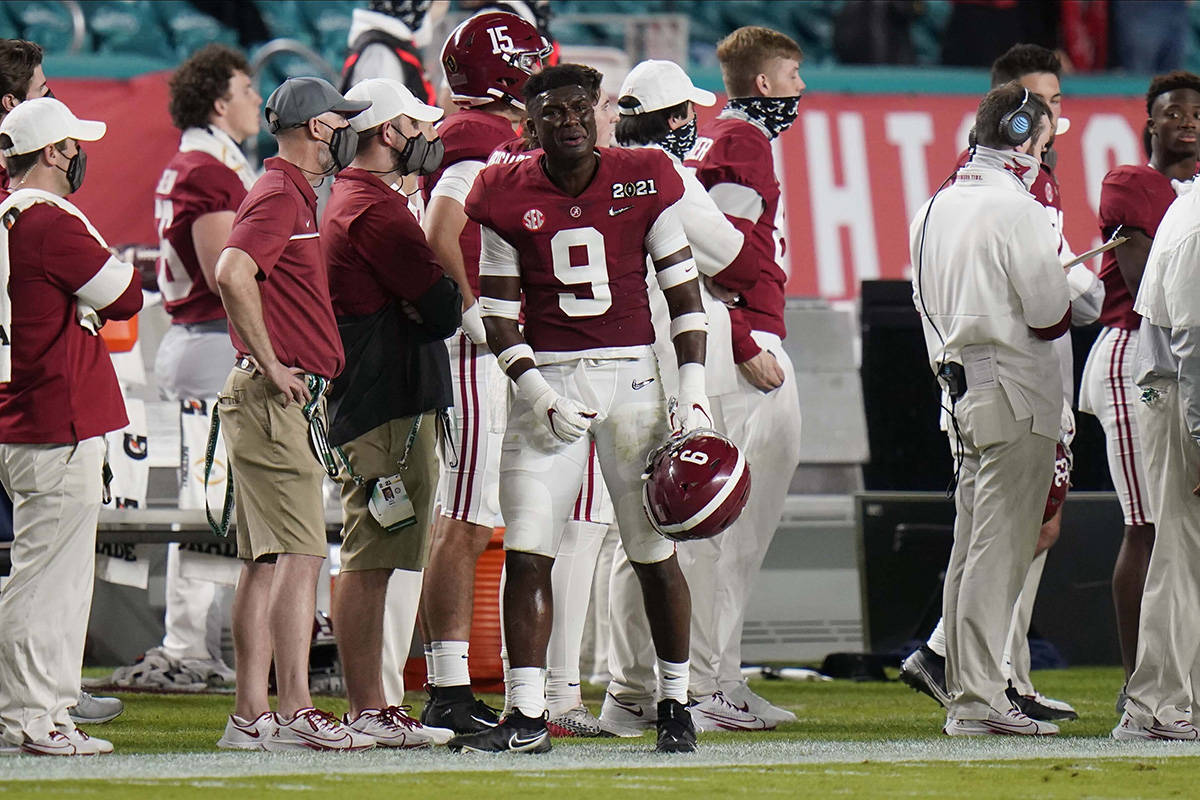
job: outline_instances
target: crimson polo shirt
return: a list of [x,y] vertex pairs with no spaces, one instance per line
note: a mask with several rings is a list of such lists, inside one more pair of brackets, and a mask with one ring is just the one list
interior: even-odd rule
[[[326,265],[322,256],[317,226],[316,195],[302,171],[279,156],[264,161],[265,172],[254,185],[239,208],[226,247],[240,249],[249,255],[257,265],[265,327],[277,357],[282,364],[329,378],[337,377],[344,365],[344,352],[331,305]],[[231,325],[229,335],[239,355],[251,355],[250,350]]]
[[[120,429],[129,422],[109,353],[103,339],[86,331],[76,321],[76,291],[115,266],[109,265],[110,256],[79,219],[50,203],[38,203],[23,211],[11,229],[9,241],[10,271],[8,290],[11,300],[12,380],[0,386],[0,442],[23,444],[69,444]],[[97,312],[102,320],[132,318],[142,307],[141,287],[136,273],[116,300]]]

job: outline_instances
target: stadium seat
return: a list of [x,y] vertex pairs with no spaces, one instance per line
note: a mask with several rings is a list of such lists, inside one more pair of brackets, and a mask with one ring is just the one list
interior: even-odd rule
[[[74,32],[71,12],[60,2],[39,2],[35,0],[31,2],[7,2],[6,6],[20,29],[22,38],[37,42],[48,53],[52,54],[69,52]],[[84,41],[83,51],[90,50],[90,42]]]
[[309,46],[314,46],[314,37],[297,0],[258,0],[257,7],[273,38],[288,38],[295,39]]
[[198,10],[189,3],[182,0],[162,0],[153,4],[156,8],[162,25],[169,33],[174,55],[180,59],[184,59],[204,45],[213,42],[237,46],[238,38],[236,31],[223,25],[215,18]]
[[94,51],[98,53],[134,53],[145,56],[167,58],[173,54],[170,43],[152,3],[145,0],[116,0],[115,1],[81,3],[92,38]]
[[357,5],[333,0],[313,0],[299,4],[314,38],[314,46],[330,64],[340,65],[347,54],[347,36],[350,28],[352,8]]
[[10,15],[8,7],[6,3],[0,3],[0,38],[18,38],[20,34],[17,24]]
[[[935,65],[940,64],[941,40],[949,19],[952,3],[948,0],[927,0],[921,4],[923,12],[916,17],[911,28],[911,34],[917,62],[921,65]],[[1197,12],[1193,11],[1192,15],[1194,19]],[[1194,5],[1189,7],[1195,9]]]

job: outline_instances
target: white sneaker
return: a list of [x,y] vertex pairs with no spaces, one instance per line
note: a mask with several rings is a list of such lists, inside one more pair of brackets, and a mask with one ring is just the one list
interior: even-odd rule
[[695,729],[699,731],[715,731],[719,730],[742,731],[757,731],[774,729],[778,723],[774,721],[768,721],[733,704],[720,690],[688,705]]
[[781,723],[797,722],[797,716],[791,711],[775,705],[751,690],[746,682],[742,681],[721,690],[728,701],[741,710],[759,717],[770,722]]
[[375,741],[372,737],[350,728],[330,713],[310,707],[298,710],[290,721],[285,721],[277,712],[274,716],[276,729],[266,741],[265,749],[272,751],[311,749],[321,751],[352,751],[369,749],[375,747]]
[[80,729],[76,727],[69,731],[63,732],[76,746],[81,751],[94,751],[94,754],[100,755],[112,754],[113,750],[113,745],[109,741],[96,737],[90,736]]
[[1033,720],[1015,708],[1011,708],[1002,713],[992,709],[987,719],[948,719],[942,731],[947,735],[954,736],[1020,735],[1043,736],[1059,734],[1059,728],[1052,723]]
[[1162,724],[1156,720],[1148,727],[1139,724],[1125,711],[1118,725],[1112,730],[1111,735],[1113,739],[1122,740],[1155,740],[1192,741],[1200,739],[1200,731],[1188,720],[1178,720],[1168,724]]
[[27,739],[20,745],[20,752],[25,754],[49,756],[86,756],[97,755],[102,752],[100,742],[107,746],[107,752],[112,752],[111,744],[102,740],[93,739],[80,731],[76,731],[70,735],[54,729],[45,738]]
[[77,704],[67,710],[70,718],[75,724],[100,724],[108,722],[120,715],[124,710],[123,702],[119,698],[111,697],[95,697],[86,691],[81,690]]
[[131,665],[118,668],[112,673],[111,682],[122,688],[145,688],[174,691],[199,692],[208,687],[203,678],[183,668],[179,661],[167,655],[161,646],[149,649]]
[[275,718],[273,712],[267,711],[252,720],[247,720],[232,714],[228,718],[224,733],[217,743],[218,748],[236,750],[265,750],[267,741],[273,733],[275,728]]
[[605,729],[597,718],[583,704],[549,718],[547,722],[547,727],[552,737],[610,738],[614,735]]
[[624,738],[634,738],[642,736],[644,732],[656,727],[657,713],[653,699],[649,698],[635,701],[618,700],[611,692],[606,692],[598,722],[601,728],[614,736]]
[[445,744],[455,733],[447,729],[425,727],[418,720],[409,716],[404,708],[392,706],[381,710],[375,709],[364,710],[351,722],[347,716],[343,718],[345,723],[350,729],[373,738],[377,746],[411,749]]

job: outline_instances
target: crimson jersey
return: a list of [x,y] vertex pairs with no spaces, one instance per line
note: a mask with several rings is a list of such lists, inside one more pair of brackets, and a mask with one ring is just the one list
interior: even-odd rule
[[[485,164],[495,148],[513,139],[513,128],[509,121],[497,115],[469,108],[464,108],[449,116],[436,127],[446,151],[439,170],[421,179],[422,195],[428,210],[433,189],[441,179],[448,167],[463,161],[475,161]],[[473,291],[478,295],[478,263],[480,248],[480,238],[478,224],[468,221],[460,235],[459,242],[468,281]]]
[[[1124,165],[1111,170],[1103,179],[1098,214],[1100,230],[1107,239],[1118,225],[1140,230],[1152,239],[1167,209],[1177,196],[1169,178],[1148,165]],[[1131,330],[1139,328],[1141,318],[1133,309],[1133,297],[1120,272],[1114,249],[1104,253],[1099,277],[1105,286],[1105,296],[1100,321],[1105,326]]]
[[[495,232],[512,250],[525,299],[525,338],[535,352],[605,351],[654,342],[646,284],[647,237],[664,210],[682,198],[683,183],[667,156],[660,151],[598,148],[599,166],[589,186],[576,198],[563,193],[544,175],[540,157],[488,167],[479,174],[465,206],[468,217]],[[665,251],[652,254],[660,258],[687,245],[680,226],[678,240],[662,244]]]
[[248,192],[235,172],[208,153],[190,151],[176,153],[165,168],[155,191],[155,215],[160,241],[160,254],[157,266],[157,281],[166,309],[176,323],[195,323],[225,318],[225,312],[220,299],[208,286],[198,261],[192,236],[192,226],[198,218],[206,214],[224,211],[236,212]]
[[[770,141],[760,128],[749,122],[735,118],[719,118],[701,128],[696,143],[686,157],[683,164],[694,169],[697,178],[710,193],[720,184],[732,184],[750,189],[762,199],[763,208],[756,219],[749,219],[726,213],[727,217],[745,237],[747,244],[753,248],[759,267],[759,278],[753,286],[740,292],[746,306],[730,310],[734,359],[740,364],[757,354],[760,350],[750,337],[750,330],[769,332],[784,338],[786,334],[783,316],[786,276],[776,260],[785,250],[780,209],[780,187],[774,171],[774,160]],[[718,205],[728,213],[728,209],[718,196]]]

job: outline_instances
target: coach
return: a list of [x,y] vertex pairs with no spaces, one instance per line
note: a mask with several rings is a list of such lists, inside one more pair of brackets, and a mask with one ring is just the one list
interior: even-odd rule
[[0,480],[15,503],[11,577],[0,594],[0,733],[5,743],[38,755],[80,755],[112,752],[111,744],[79,732],[67,712],[80,698],[80,673],[94,577],[96,527],[103,491],[104,433],[122,428],[129,422],[107,348],[96,332],[105,319],[130,319],[142,306],[141,284],[132,266],[111,256],[104,241],[78,209],[63,198],[83,185],[87,159],[79,142],[100,140],[106,130],[104,123],[78,120],[60,100],[41,98],[23,101],[0,123],[0,147],[16,190],[0,206]]
[[[461,296],[457,284],[443,272],[399,189],[407,175],[431,174],[441,163],[441,147],[432,125],[443,111],[421,102],[398,80],[378,78],[361,81],[347,93],[347,98],[370,101],[371,107],[350,121],[358,137],[358,151],[350,167],[339,174],[322,218],[323,241],[333,306],[346,354],[346,369],[335,382],[330,397],[330,444],[342,446],[359,480],[343,480],[341,494],[344,518],[341,567],[333,598],[333,625],[344,670],[350,709],[347,719],[352,728],[373,735],[381,746],[410,747],[444,743],[449,737],[428,730],[401,710],[402,691],[385,702],[385,682],[381,674],[385,596],[397,592],[409,602],[387,603],[392,626],[403,631],[397,642],[407,649],[415,621],[423,571],[428,561],[439,469],[437,453],[438,410],[453,404],[445,338],[456,331],[461,321]],[[399,671],[407,652],[392,664]]]
[[947,640],[947,681],[951,700],[944,730],[949,735],[1057,734],[1057,726],[1027,718],[1006,699],[1002,656],[1013,608],[1034,554],[1045,495],[1052,474],[1062,406],[1059,362],[1050,342],[1067,331],[1070,319],[1068,285],[1058,259],[1058,239],[1041,206],[1027,190],[1039,172],[1039,156],[1051,135],[1049,107],[1040,98],[1014,82],[995,88],[980,102],[974,127],[978,145],[952,185],[934,196],[918,213],[910,226],[911,262],[914,266],[914,300],[921,315],[931,365],[940,382],[950,416],[948,436],[959,461],[954,542],[945,581],[943,613]]
[[[309,446],[310,425],[319,426],[324,413],[323,389],[343,368],[343,351],[329,297],[328,281],[318,239],[315,185],[350,162],[356,145],[346,118],[366,109],[370,103],[348,101],[323,79],[295,78],[284,82],[266,101],[266,120],[279,145],[279,156],[265,160],[265,171],[242,203],[216,267],[216,281],[231,325],[230,334],[239,358],[218,399],[217,407],[234,479],[236,497],[238,552],[244,563],[235,596],[233,620],[237,678],[236,708],[218,745],[232,749],[288,748],[353,749],[374,744],[346,730],[335,718],[311,707],[308,683],[308,658],[315,608],[315,588],[321,561],[327,552],[321,487],[324,471]],[[267,691],[273,651],[278,693],[278,713],[270,715]]]

